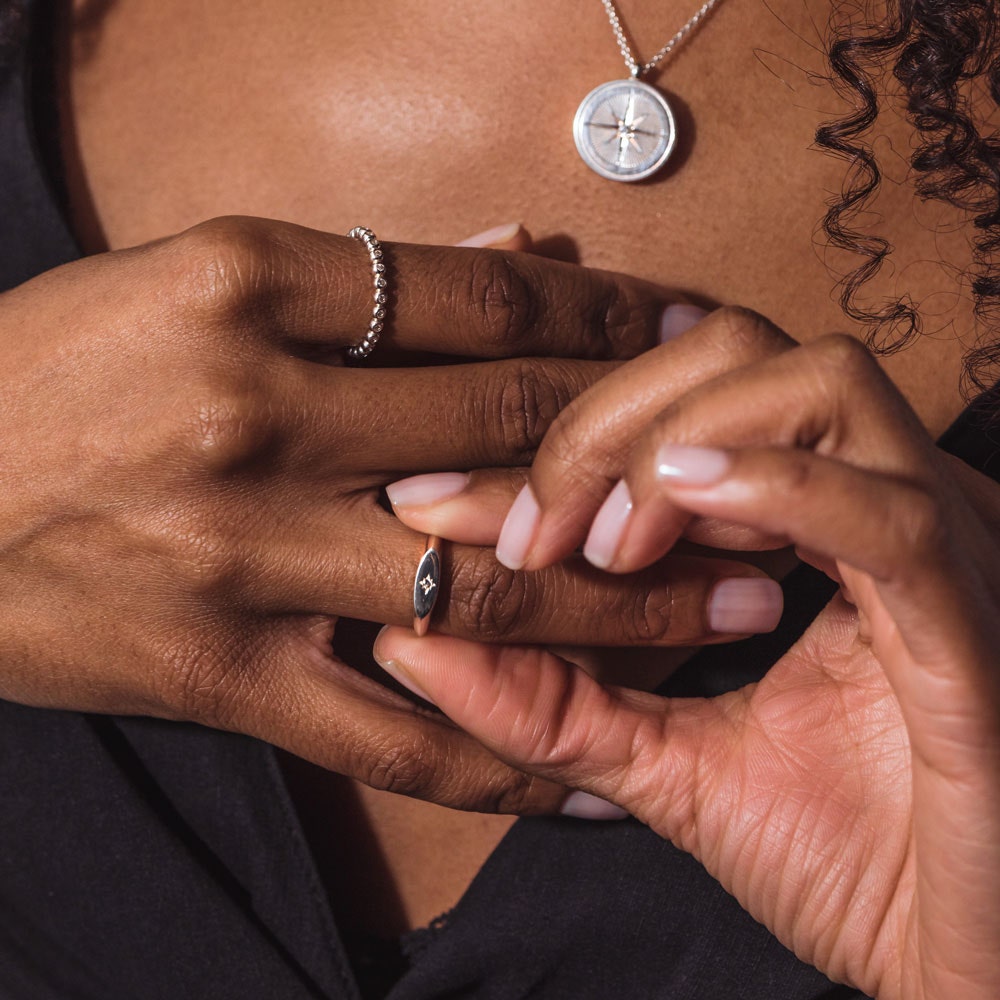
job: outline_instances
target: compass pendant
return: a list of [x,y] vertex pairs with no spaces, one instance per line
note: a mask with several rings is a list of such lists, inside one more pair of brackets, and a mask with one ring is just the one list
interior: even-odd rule
[[657,89],[636,79],[627,79],[607,83],[595,88],[581,103],[574,120],[574,138],[581,157],[590,168],[607,179],[628,182],[638,181],[651,176],[663,166],[674,148],[676,137],[675,121],[667,101]]

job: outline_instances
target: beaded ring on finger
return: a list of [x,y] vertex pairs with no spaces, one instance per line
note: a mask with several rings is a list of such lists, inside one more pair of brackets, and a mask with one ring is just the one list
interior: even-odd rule
[[365,360],[372,352],[379,340],[384,327],[387,299],[386,289],[388,284],[382,247],[375,235],[370,229],[363,227],[355,227],[347,234],[352,238],[360,240],[364,245],[369,255],[374,282],[374,304],[368,330],[362,340],[357,344],[348,348],[346,353],[349,361],[358,362]]

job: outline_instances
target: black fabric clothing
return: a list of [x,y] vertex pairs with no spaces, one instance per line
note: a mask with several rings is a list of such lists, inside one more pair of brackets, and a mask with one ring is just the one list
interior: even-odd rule
[[[183,724],[32,709],[0,701],[0,1000],[199,1000],[358,1000],[361,994],[273,749],[252,739]],[[454,910],[435,927],[407,937],[394,957],[400,976],[388,993],[391,1000],[548,998],[658,1000],[829,1000],[857,996],[799,961],[741,909],[697,863],[634,821],[605,824],[554,818],[517,821]],[[39,146],[22,45],[19,71],[7,76],[0,93],[0,290],[81,255],[60,211]],[[818,574],[802,568],[787,581],[788,610],[780,633],[704,652],[670,680],[667,691],[704,694],[729,689],[760,676],[830,597],[831,584]],[[966,417],[947,435],[948,446],[985,467],[995,467],[994,446]],[[48,31],[37,2],[29,5],[39,30]]]

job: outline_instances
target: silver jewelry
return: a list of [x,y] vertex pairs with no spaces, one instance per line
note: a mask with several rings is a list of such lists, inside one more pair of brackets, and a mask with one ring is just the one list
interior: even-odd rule
[[348,359],[355,362],[364,360],[369,356],[378,342],[383,331],[386,314],[387,294],[386,295],[387,282],[383,251],[378,240],[370,229],[363,227],[356,227],[347,235],[361,241],[367,250],[371,264],[374,282],[374,304],[368,330],[361,342],[346,351]]
[[439,595],[441,580],[441,560],[439,551],[441,543],[438,537],[432,535],[427,538],[425,551],[418,565],[414,579],[413,596],[414,619],[413,624],[414,632],[419,636],[425,635],[429,628],[430,618]]
[[613,0],[601,0],[630,74],[630,78],[606,83],[592,90],[580,105],[574,120],[574,137],[578,151],[586,164],[597,173],[610,180],[630,182],[644,179],[656,173],[667,161],[676,144],[676,127],[674,117],[664,94],[639,78],[657,67],[721,0],[707,0],[685,24],[648,62],[640,64],[633,54]]

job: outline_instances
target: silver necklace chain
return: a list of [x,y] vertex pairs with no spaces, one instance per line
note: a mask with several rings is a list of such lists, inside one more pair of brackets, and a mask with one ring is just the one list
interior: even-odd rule
[[615,34],[620,50],[632,77],[636,80],[653,69],[669,55],[673,50],[721,0],[707,0],[683,26],[648,62],[640,65],[633,53],[613,0],[601,0]]

